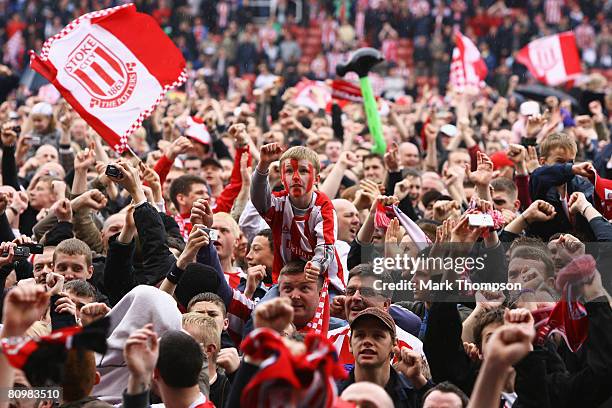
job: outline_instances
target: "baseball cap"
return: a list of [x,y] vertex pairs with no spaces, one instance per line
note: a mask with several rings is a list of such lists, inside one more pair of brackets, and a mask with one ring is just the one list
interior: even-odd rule
[[223,170],[223,167],[221,163],[217,160],[214,158],[210,157],[205,159],[202,161],[202,168],[206,167],[211,165]]
[[192,117],[189,117],[186,122],[187,126],[183,135],[198,142],[205,145],[211,145],[211,138],[209,133],[206,127],[201,119]]
[[540,107],[537,101],[527,101],[523,102],[520,106],[520,114],[526,116],[530,116],[540,114]]
[[515,163],[509,159],[509,158],[506,152],[500,152],[502,151],[494,153],[490,157],[491,161],[493,162],[494,170],[498,170],[503,167],[515,167]]
[[43,102],[39,102],[32,107],[30,114],[33,115],[37,115],[52,116],[53,112],[53,108],[52,107],[49,103]]
[[457,127],[454,125],[450,124],[446,124],[442,126],[439,131],[445,135],[449,137],[454,137],[457,133]]
[[350,324],[351,329],[353,329],[357,322],[361,320],[365,317],[372,317],[376,318],[382,322],[391,332],[393,337],[397,336],[396,335],[396,327],[395,323],[393,319],[389,313],[380,308],[375,307],[371,307],[365,309],[358,314],[357,315]]
[[201,288],[207,288],[209,292],[217,293],[219,285],[219,279],[214,268],[206,264],[192,263],[188,264],[176,287],[175,296],[179,304],[185,308],[186,308],[190,300],[196,295],[202,292]]

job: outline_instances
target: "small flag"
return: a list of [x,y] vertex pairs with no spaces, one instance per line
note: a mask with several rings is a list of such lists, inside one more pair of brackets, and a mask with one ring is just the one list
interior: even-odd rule
[[455,34],[455,47],[453,51],[450,69],[450,83],[458,90],[462,90],[467,86],[478,87],[482,86],[488,71],[484,60],[482,59],[479,51],[473,42],[467,37],[457,31]]
[[556,86],[578,78],[582,72],[580,62],[580,58],[577,47],[574,33],[570,31],[561,33],[554,35],[540,38],[533,41],[519,51],[516,58],[518,62],[526,66],[533,76],[541,82],[547,85]]

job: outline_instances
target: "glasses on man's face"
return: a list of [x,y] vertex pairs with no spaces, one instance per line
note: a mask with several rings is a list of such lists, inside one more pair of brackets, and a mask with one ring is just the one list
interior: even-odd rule
[[374,297],[378,295],[378,292],[373,288],[363,287],[359,288],[351,287],[347,287],[346,290],[346,296],[354,296],[359,290],[360,295],[363,297]]

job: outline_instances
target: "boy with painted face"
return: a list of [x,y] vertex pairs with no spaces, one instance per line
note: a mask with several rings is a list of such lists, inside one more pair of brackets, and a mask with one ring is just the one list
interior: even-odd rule
[[[277,283],[280,270],[284,264],[293,260],[302,260],[307,262],[305,272],[313,280],[320,274],[327,274],[332,285],[339,291],[344,291],[344,282],[341,265],[337,261],[334,244],[337,236],[336,214],[330,199],[324,194],[314,189],[319,180],[320,162],[317,154],[311,149],[300,146],[293,147],[282,153],[281,147],[275,142],[261,147],[260,160],[253,175],[251,186],[251,199],[254,206],[271,228],[275,245],[272,273],[274,283]],[[284,191],[272,193],[267,179],[270,164],[278,159],[281,167],[281,180],[284,187]]]

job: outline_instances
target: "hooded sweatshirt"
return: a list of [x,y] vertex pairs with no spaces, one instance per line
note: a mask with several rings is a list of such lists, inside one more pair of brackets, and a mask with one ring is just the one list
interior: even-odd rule
[[176,301],[168,294],[152,286],[141,285],[134,288],[117,303],[108,315],[111,320],[110,334],[107,340],[108,350],[105,355],[96,355],[96,364],[101,376],[100,383],[95,386],[92,395],[97,396],[101,399],[112,404],[119,404],[122,400],[122,395],[128,381],[129,372],[123,357],[123,349],[126,341],[130,334],[149,323],[153,323],[153,330],[161,337],[167,330],[181,330],[182,325],[181,314],[177,307]]

